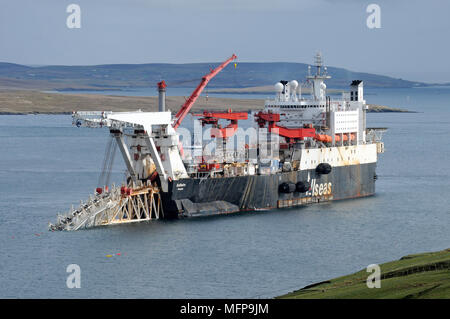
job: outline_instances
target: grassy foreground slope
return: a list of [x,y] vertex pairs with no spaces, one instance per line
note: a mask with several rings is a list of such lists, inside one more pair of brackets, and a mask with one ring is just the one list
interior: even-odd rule
[[356,273],[305,287],[301,289],[279,297],[277,298],[322,299],[330,298],[353,299],[378,299],[385,298],[389,299],[406,298],[450,298],[450,248],[442,251],[410,255],[403,257],[399,260],[386,263],[380,265],[381,271],[381,288],[375,288],[369,289],[366,284],[367,277],[371,274],[364,269]]

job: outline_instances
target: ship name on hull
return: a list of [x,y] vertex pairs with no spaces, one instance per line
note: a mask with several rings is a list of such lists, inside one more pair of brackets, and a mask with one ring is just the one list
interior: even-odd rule
[[310,191],[306,192],[307,197],[308,196],[317,196],[328,195],[332,194],[332,182],[319,183],[318,184],[316,179],[312,179],[310,182],[311,184]]

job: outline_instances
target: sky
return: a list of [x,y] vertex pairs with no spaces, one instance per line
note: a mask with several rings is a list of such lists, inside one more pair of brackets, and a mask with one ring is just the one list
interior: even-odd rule
[[[346,68],[354,71],[381,74],[403,79],[433,83],[450,82],[450,18],[450,1],[446,0],[282,0],[62,0],[0,0],[0,61],[31,65],[81,65],[127,63],[181,63],[222,61],[235,52],[240,62],[295,62],[312,63],[316,52],[321,50],[326,65]],[[65,11],[70,4],[78,4],[81,9],[81,28],[68,28],[66,21],[70,14]],[[366,21],[370,14],[365,10],[372,2],[380,7],[381,28],[369,28]]]

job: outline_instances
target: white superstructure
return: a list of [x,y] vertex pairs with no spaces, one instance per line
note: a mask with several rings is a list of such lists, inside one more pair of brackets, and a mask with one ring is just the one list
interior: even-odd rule
[[[155,170],[160,177],[162,190],[166,192],[168,181],[188,177],[186,170],[181,157],[179,147],[180,143],[179,136],[172,125],[172,117],[170,112],[146,112],[139,111],[135,112],[75,112],[73,115],[73,121],[76,126],[97,127],[108,127],[112,136],[114,136],[126,165],[131,178],[135,182],[149,178]],[[124,139],[126,135],[129,141],[127,145]]]
[[[275,84],[275,89],[276,95],[274,99],[265,101],[265,111],[267,112],[280,114],[280,121],[276,124],[288,128],[296,128],[311,124],[324,134],[331,136],[333,140],[332,145],[336,145],[335,134],[341,135],[340,141],[343,142],[346,138],[342,135],[348,135],[349,139],[353,143],[360,144],[365,143],[366,137],[365,138],[366,125],[365,112],[367,108],[363,93],[363,82],[358,80],[352,82],[350,86],[350,91],[342,93],[342,97],[338,99],[332,99],[327,94],[327,88],[324,80],[331,78],[327,73],[327,68],[323,66],[321,53],[317,53],[315,60],[316,74],[311,76],[310,67],[307,78],[307,83],[311,90],[310,96],[302,96],[301,90],[302,86],[296,80],[288,81],[281,81]],[[357,139],[353,140],[351,134],[355,135]]]

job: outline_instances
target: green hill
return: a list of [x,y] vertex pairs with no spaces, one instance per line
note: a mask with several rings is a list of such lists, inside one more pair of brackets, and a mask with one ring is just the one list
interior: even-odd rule
[[[16,83],[25,83],[29,86],[34,83],[40,86],[53,86],[59,89],[100,88],[146,87],[153,86],[163,78],[170,87],[195,87],[203,75],[220,63],[166,64],[157,63],[145,64],[120,64],[81,66],[27,66],[10,63],[0,63],[0,79],[4,82],[10,80]],[[283,79],[290,80],[294,78],[302,82],[307,74],[308,65],[303,63],[287,63],[283,62],[267,63],[238,63],[236,68],[231,64],[209,83],[209,88],[234,88],[272,85],[276,82]],[[410,81],[379,75],[349,71],[342,68],[328,67],[328,72],[332,77],[327,83],[328,87],[333,88],[347,87],[352,80],[357,79],[363,80],[368,87],[403,87],[424,86],[424,83]]]
[[367,277],[371,274],[364,269],[356,273],[305,287],[301,289],[279,297],[277,298],[311,299],[396,299],[400,298],[413,299],[417,298],[424,299],[450,298],[450,249],[442,251],[404,256],[400,260],[386,263],[380,265],[381,271],[381,288],[375,288],[369,289],[366,284]]

